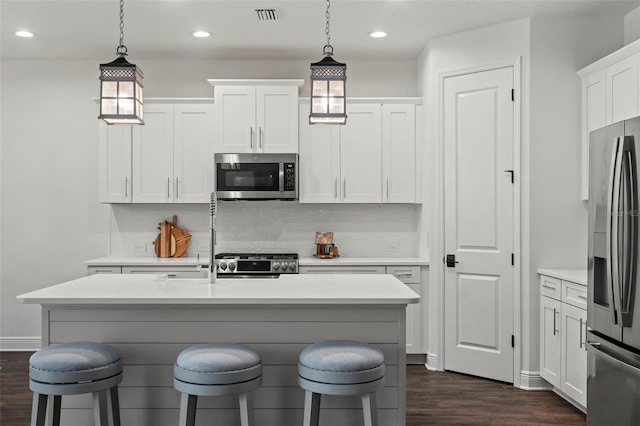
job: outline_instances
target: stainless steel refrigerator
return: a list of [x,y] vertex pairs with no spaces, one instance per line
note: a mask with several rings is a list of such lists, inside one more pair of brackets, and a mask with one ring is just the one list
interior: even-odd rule
[[640,116],[633,119],[613,124],[590,133],[589,194],[588,281],[587,341],[588,359],[587,399],[587,425],[640,425],[640,291],[638,287],[639,240],[638,159],[640,148]]

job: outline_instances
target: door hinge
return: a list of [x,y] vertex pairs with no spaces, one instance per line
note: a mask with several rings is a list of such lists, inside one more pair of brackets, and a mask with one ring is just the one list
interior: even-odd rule
[[515,257],[513,252],[511,255],[511,262],[512,266],[515,265]]
[[515,336],[513,335],[511,335],[511,344],[512,348],[515,348]]
[[514,103],[515,100],[515,89],[512,89],[511,92],[511,98]]

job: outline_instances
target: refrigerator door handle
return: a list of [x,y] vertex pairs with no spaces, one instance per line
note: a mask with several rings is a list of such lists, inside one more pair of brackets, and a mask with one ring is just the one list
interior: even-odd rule
[[622,265],[623,270],[621,288],[621,300],[620,304],[621,310],[621,325],[624,327],[631,327],[633,323],[633,304],[635,293],[634,284],[636,280],[636,257],[638,240],[637,236],[638,218],[638,209],[637,178],[636,158],[634,138],[631,136],[625,136],[621,149],[624,153],[623,162],[619,165],[624,166],[624,174],[622,178],[625,179],[625,189],[623,210],[622,214],[623,222],[623,227],[624,257]]
[[607,207],[607,213],[608,217],[606,233],[607,277],[607,289],[609,293],[609,299],[611,302],[611,319],[613,324],[618,324],[618,314],[620,311],[620,285],[618,247],[618,242],[619,222],[618,217],[620,198],[620,163],[623,151],[620,146],[621,138],[616,138],[613,146],[609,172],[609,177]]

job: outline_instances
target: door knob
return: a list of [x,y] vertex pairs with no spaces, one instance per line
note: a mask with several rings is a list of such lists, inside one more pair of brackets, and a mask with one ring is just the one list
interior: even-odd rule
[[443,263],[445,263],[447,267],[455,267],[455,264],[459,263],[459,262],[455,260],[455,255],[451,254],[447,254],[444,258],[443,256]]

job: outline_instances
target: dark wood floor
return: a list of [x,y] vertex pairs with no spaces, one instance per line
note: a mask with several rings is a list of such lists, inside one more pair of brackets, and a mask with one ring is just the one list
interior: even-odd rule
[[[585,425],[585,415],[551,392],[544,391],[524,391],[507,384],[454,373],[427,371],[423,366],[411,365],[407,367],[407,426],[443,425]],[[21,426],[28,425],[30,420],[31,394],[28,387],[28,359],[31,353],[21,352],[0,352],[0,426]]]

